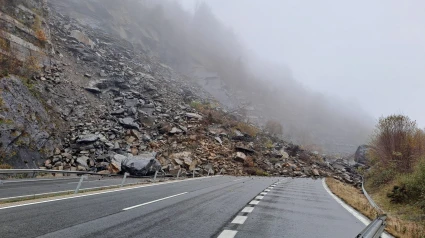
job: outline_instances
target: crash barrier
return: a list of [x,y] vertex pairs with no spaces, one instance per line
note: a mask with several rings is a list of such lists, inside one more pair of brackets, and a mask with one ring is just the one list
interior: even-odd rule
[[[66,174],[71,175],[69,174],[81,175],[80,179],[76,188],[73,194],[77,194],[79,191],[84,179],[88,179],[88,175],[100,176],[105,177],[122,177],[122,181],[119,187],[123,187],[125,183],[126,178],[131,175],[128,173],[124,173],[124,175],[117,175],[101,174],[93,172],[85,171],[74,171],[58,170],[36,169],[0,169],[0,174],[12,174],[15,178],[17,174],[30,174],[33,178],[40,174],[59,174],[63,175]],[[166,176],[165,172],[156,170],[152,182],[156,182],[157,177],[158,173],[162,173],[162,177]],[[152,178],[152,176],[130,176],[136,178]],[[0,177],[0,185],[4,183],[4,182]]]
[[378,217],[369,224],[357,237],[358,238],[375,238],[381,237],[384,231],[386,225],[386,221],[387,215],[383,214],[383,210],[378,206],[367,192],[364,185],[365,181],[364,177],[362,175],[362,191],[369,203],[378,213]]
[[364,184],[365,180],[363,176],[362,179],[362,191],[365,196],[371,205],[371,206],[377,210],[378,214],[383,214],[383,210],[376,204],[367,192],[364,186]]
[[362,231],[355,237],[357,238],[379,238],[383,234],[386,224],[386,220],[387,216],[384,214],[382,215],[380,215],[374,220]]

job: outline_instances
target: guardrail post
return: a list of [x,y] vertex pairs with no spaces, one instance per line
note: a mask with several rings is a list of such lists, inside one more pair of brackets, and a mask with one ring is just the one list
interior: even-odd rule
[[156,180],[157,175],[158,171],[156,171],[154,177],[153,182],[157,181]]
[[78,193],[84,179],[86,179],[89,177],[86,175],[82,175],[75,191],[74,190],[74,194],[77,194]]
[[179,178],[181,171],[181,169],[179,169],[177,176],[177,180]]
[[130,174],[126,172],[125,171],[123,179],[121,183],[120,187],[123,187],[124,183],[125,185],[126,177]]
[[211,169],[209,169],[208,172],[207,176],[209,176],[211,171]]
[[195,169],[193,169],[192,174],[192,178],[195,178]]

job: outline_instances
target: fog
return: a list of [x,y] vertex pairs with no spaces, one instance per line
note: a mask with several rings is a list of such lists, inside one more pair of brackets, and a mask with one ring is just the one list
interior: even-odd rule
[[[214,0],[207,2],[217,17],[226,25],[232,28],[247,47],[262,59],[287,66],[295,79],[310,89],[347,100],[360,106],[370,115],[375,118],[395,113],[403,113],[418,121],[420,126],[425,126],[425,113],[420,109],[425,98],[424,90],[425,60],[425,29],[423,25],[425,18],[423,12],[425,2],[417,0],[398,1],[394,0],[360,1],[349,1],[327,0],[320,1],[310,0],[297,1],[287,0]],[[191,0],[179,0],[188,10],[192,10],[195,3]]]
[[367,143],[377,118],[394,113],[404,113],[425,126],[425,115],[420,112],[420,103],[425,97],[420,90],[424,88],[424,82],[420,77],[425,74],[425,68],[418,62],[425,62],[425,31],[419,27],[424,18],[418,10],[425,4],[418,1],[367,1],[345,2],[333,0],[315,1],[261,0],[216,0],[206,1],[184,0],[126,0],[117,5],[115,0],[50,0],[65,5],[62,9],[90,27],[100,27],[131,42],[134,46],[142,48],[145,53],[172,67],[180,74],[203,86],[222,103],[231,110],[242,108],[240,112],[247,122],[263,125],[269,120],[278,121],[283,127],[283,138],[315,150],[332,153],[353,153],[358,145]]

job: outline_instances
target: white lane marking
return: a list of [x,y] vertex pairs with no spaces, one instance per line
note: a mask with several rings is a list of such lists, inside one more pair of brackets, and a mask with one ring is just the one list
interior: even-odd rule
[[271,187],[275,187],[277,185],[271,185]]
[[268,189],[263,190],[266,192],[270,192],[272,190]]
[[136,189],[167,184],[177,183],[179,182],[190,181],[208,178],[209,177],[201,177],[199,178],[195,178],[183,180],[178,180],[154,184],[142,185],[138,186],[119,189],[108,191],[96,192],[98,193],[85,194],[74,196],[55,199],[46,200],[37,202],[33,202],[29,203],[15,205],[4,207],[0,207],[0,210],[25,206],[45,203],[58,201],[71,199],[90,196],[110,193]]
[[255,205],[259,204],[259,201],[254,200],[249,203],[251,205]]
[[246,222],[247,216],[236,216],[232,222],[230,223],[237,224],[244,224],[245,220]]
[[241,179],[232,180],[235,181],[243,180],[245,178],[241,178]]
[[[344,202],[339,198],[331,192],[325,181],[325,178],[322,179],[322,184],[325,189],[331,196],[333,198],[344,208],[351,214],[359,220],[365,225],[369,225],[371,221],[366,217],[350,206]],[[385,232],[380,236],[383,238],[392,238],[392,236],[391,236]]]
[[221,234],[217,237],[220,238],[231,238],[235,237],[235,236],[237,233],[237,231],[231,230],[223,230]]
[[266,193],[268,192],[261,192],[260,195],[264,195],[263,196],[268,194]]
[[264,198],[264,196],[258,196],[254,199],[260,200]]
[[125,211],[136,208],[150,204],[164,200],[175,197],[186,194],[189,192],[184,192],[182,193],[181,193],[170,196],[155,200],[148,202],[133,206],[122,209]]
[[247,213],[251,213],[254,209],[254,207],[246,207],[240,212]]

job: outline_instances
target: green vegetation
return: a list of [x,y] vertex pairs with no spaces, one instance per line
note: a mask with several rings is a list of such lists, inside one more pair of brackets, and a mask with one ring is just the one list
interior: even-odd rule
[[4,119],[0,118],[0,125],[12,125],[14,123],[13,120],[8,119]]
[[274,147],[274,146],[273,142],[269,139],[267,138],[264,143],[264,147],[268,149],[270,149]]
[[[371,148],[369,155],[371,168],[365,173],[366,179],[366,188],[372,195],[378,204],[387,212],[394,215],[399,219],[413,222],[417,225],[421,226],[425,226],[425,132],[417,127],[416,123],[406,116],[402,115],[392,115],[385,118],[381,118],[378,123],[370,144]],[[417,235],[412,235],[407,237],[425,237],[423,231]]]
[[[358,211],[370,219],[375,219],[378,213],[369,203],[365,196],[364,196],[360,190],[350,185],[341,182],[335,179],[331,178],[327,178],[326,182],[331,191],[336,195]],[[400,219],[397,215],[392,214],[388,214],[387,222],[386,231],[396,237],[417,238],[421,238],[425,237],[425,227],[423,222],[414,221],[410,221],[407,219]],[[374,198],[376,202],[378,202],[381,207],[385,209],[388,208],[386,211],[390,212],[395,211],[399,211],[403,210],[406,212],[413,212],[414,208],[410,206],[396,207],[392,206],[392,209],[389,209],[391,207],[386,205],[384,201],[380,200],[381,196],[375,196]]]

